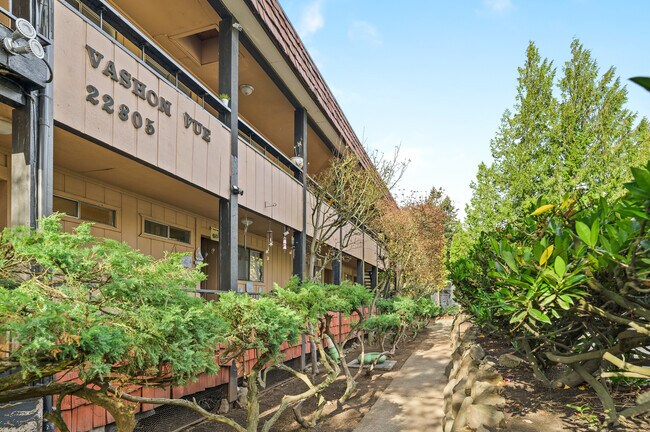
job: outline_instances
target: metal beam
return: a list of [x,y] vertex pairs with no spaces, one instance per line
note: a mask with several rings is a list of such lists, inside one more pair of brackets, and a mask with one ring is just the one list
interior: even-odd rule
[[307,169],[307,111],[303,108],[295,109],[294,118],[294,148],[299,149],[297,156],[303,157],[303,166],[301,170],[296,173],[296,177],[302,184],[302,231],[294,231],[294,243],[295,249],[294,253],[293,274],[298,276],[302,282],[305,276],[306,256],[307,205],[307,177],[306,173]]
[[223,248],[229,249],[222,252],[224,260],[220,263],[221,271],[225,270],[228,279],[223,278],[221,290],[237,290],[237,282],[238,268],[237,264],[238,248],[238,197],[241,192],[238,185],[238,100],[238,49],[239,45],[238,38],[239,34],[232,17],[223,17],[220,26],[219,49],[219,93],[227,93],[230,97],[230,113],[226,117],[226,124],[230,129],[230,197],[228,206],[221,205],[221,210],[226,210],[225,214],[220,215],[223,230],[222,237],[225,241]]
[[[230,97],[230,113],[226,114],[225,124],[230,128],[230,196],[229,203],[220,203],[220,240],[225,241],[220,247],[220,272],[225,272],[220,281],[222,290],[237,291],[238,263],[238,196],[244,192],[239,189],[238,180],[238,147],[239,143],[238,132],[238,72],[239,26],[234,20],[232,16],[222,16],[219,31],[219,93],[227,93]],[[237,368],[234,360],[230,367],[230,377],[228,389],[228,400],[232,402],[237,399]]]
[[377,266],[371,266],[370,275],[371,284],[370,288],[374,290],[376,288],[377,284],[378,269]]
[[342,267],[341,260],[340,258],[336,258],[332,260],[332,262],[333,284],[338,285],[340,285],[342,280]]
[[356,282],[361,285],[364,285],[364,261],[361,259],[357,259],[357,273]]
[[0,102],[8,105],[15,108],[25,105],[25,96],[22,88],[15,82],[0,76]]

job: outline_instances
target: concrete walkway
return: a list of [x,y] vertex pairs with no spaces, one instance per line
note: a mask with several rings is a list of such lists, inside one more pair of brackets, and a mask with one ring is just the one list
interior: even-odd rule
[[443,390],[447,382],[444,372],[446,366],[450,360],[451,351],[449,336],[451,320],[444,320],[432,325],[430,333],[417,350],[409,357],[390,384],[362,420],[354,432],[437,432],[442,431],[443,410]]

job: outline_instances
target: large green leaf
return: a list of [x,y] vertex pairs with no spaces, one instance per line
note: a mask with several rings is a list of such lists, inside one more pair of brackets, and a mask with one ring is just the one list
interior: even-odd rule
[[591,242],[591,231],[589,227],[584,222],[580,221],[576,221],[575,227],[578,235],[582,241],[586,244],[590,246],[594,246]]
[[514,272],[518,272],[519,270],[516,262],[512,253],[513,252],[505,251],[500,254],[510,269],[514,271]]
[[561,278],[562,278],[566,271],[566,264],[562,258],[563,257],[557,256],[555,260],[554,265],[555,273]]
[[531,308],[527,311],[529,315],[536,320],[544,323],[551,324],[551,321],[549,317],[544,313],[534,308]]
[[650,91],[650,77],[634,77],[629,80],[641,86],[647,90]]
[[570,306],[561,296],[557,298],[557,302],[560,307],[565,310],[569,310],[570,308]]
[[590,243],[589,245],[593,247],[597,244],[599,233],[600,225],[600,221],[601,220],[597,219],[593,222],[590,232]]
[[527,311],[522,311],[512,316],[509,322],[512,324],[513,323],[518,323],[522,321],[526,317],[527,313]]
[[630,169],[637,184],[643,189],[650,192],[650,172],[644,169],[634,167]]

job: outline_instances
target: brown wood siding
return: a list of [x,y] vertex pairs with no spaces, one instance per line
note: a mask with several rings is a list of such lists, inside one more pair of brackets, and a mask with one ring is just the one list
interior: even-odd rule
[[[187,96],[153,74],[150,70],[63,5],[55,2],[55,23],[57,30],[56,58],[66,60],[55,62],[54,99],[54,111],[55,119],[109,146],[113,147],[221,196],[229,197],[229,131],[214,117]],[[158,95],[171,103],[171,118],[133,93],[134,84],[128,89],[102,73],[109,61],[113,61],[117,72],[124,69]],[[185,113],[211,130],[211,138],[209,143],[184,125],[183,117]],[[135,129],[131,117],[135,111],[154,122],[155,132],[149,136],[145,131],[145,126]],[[104,56],[96,70],[91,66],[86,43]],[[87,84],[97,87],[99,104],[94,105],[87,101]],[[109,114],[102,109],[104,94],[113,97],[115,113]],[[128,105],[130,112],[128,120],[124,121],[117,116],[121,104]]]
[[[151,255],[155,258],[162,258],[165,252],[184,252],[193,253],[197,247],[197,237],[210,235],[210,226],[217,226],[218,222],[170,206],[108,185],[99,183],[95,181],[65,170],[56,169],[54,175],[54,194],[63,197],[77,200],[112,209],[116,211],[116,228],[98,224],[92,227],[93,236],[104,237],[124,242],[146,254]],[[142,229],[144,218],[189,230],[191,234],[191,243],[187,244],[171,240],[160,238],[144,233]],[[64,229],[69,232],[83,221],[79,219],[70,217],[63,217]]]
[[[263,292],[267,293],[273,289],[273,284],[276,283],[281,286],[286,285],[293,272],[293,259],[290,254],[290,243],[286,251],[282,251],[282,233],[274,233],[274,243],[272,247],[267,248],[268,243],[266,238],[255,234],[247,233],[246,247],[255,250],[260,251],[264,253],[264,273],[262,282],[252,282],[255,289],[261,287]],[[244,233],[240,229],[239,234],[239,245],[244,246]],[[238,283],[238,288],[245,289],[246,281],[239,280]]]

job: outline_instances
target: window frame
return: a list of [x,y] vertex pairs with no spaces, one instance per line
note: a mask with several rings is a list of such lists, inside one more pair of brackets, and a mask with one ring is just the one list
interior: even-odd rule
[[[55,191],[53,194],[53,198],[59,198],[70,201],[76,202],[77,206],[77,215],[70,215],[66,213],[64,217],[65,218],[77,221],[81,223],[85,222],[92,223],[95,227],[117,231],[120,231],[120,209],[93,200],[89,200],[85,198],[81,199],[72,195]],[[85,205],[113,212],[113,217],[114,225],[106,224],[104,223],[82,218],[81,211],[82,204]]]
[[[247,247],[245,249],[243,245],[238,245],[238,252],[237,256],[238,262],[238,272],[237,276],[239,281],[258,283],[264,283],[265,272],[264,270],[265,252]],[[261,267],[261,279],[251,279],[251,252],[258,253],[260,257]],[[241,249],[246,251],[246,267],[248,270],[248,277],[245,279],[240,278],[239,269],[240,262],[239,258]]]
[[[162,240],[180,245],[186,246],[193,246],[194,233],[192,229],[186,227],[182,227],[177,225],[173,225],[145,215],[141,215],[141,229],[140,236],[143,237],[159,240]],[[167,238],[153,233],[149,233],[145,231],[146,221],[165,226],[167,227]],[[189,238],[188,242],[184,242],[175,238],[168,237],[172,228],[183,231],[189,233]]]

